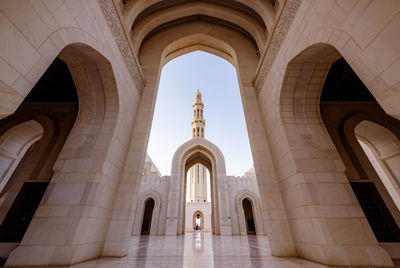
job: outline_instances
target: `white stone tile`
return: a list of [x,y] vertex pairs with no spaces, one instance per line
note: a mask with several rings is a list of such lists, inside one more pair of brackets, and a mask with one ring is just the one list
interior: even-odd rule
[[[24,37],[18,30],[8,19],[3,13],[0,13],[0,36],[7,36],[7,38],[2,39],[0,43],[0,56],[22,75],[25,75],[39,59],[40,56],[28,41]],[[14,55],[18,55],[18,57],[14,57]]]
[[10,65],[1,58],[0,59],[0,80],[7,84],[11,86],[18,78],[21,75],[13,69]]
[[42,42],[47,38],[51,31],[37,13],[30,3],[26,3],[26,1],[20,0],[15,0],[11,2],[7,1],[0,1],[0,8],[18,29],[22,32],[25,37],[35,48],[39,47]]
[[66,4],[62,4],[61,6],[57,8],[57,9],[54,13],[54,17],[58,24],[59,25],[62,27],[76,27],[78,26],[75,21],[70,11],[67,7]]
[[50,12],[53,13],[56,9],[62,5],[63,1],[64,0],[43,0],[43,1],[47,7]]
[[17,91],[20,94],[25,97],[29,93],[33,86],[33,83],[30,82],[22,76],[21,75],[13,85],[13,89]]

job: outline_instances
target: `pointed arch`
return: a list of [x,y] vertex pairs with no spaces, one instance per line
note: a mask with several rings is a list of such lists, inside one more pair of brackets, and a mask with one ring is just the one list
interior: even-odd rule
[[37,121],[33,120],[29,120],[13,127],[6,131],[0,138],[0,194],[19,163],[26,152],[34,143],[42,138],[44,132],[43,128]]
[[[120,113],[119,96],[112,65],[106,57],[111,57],[105,48],[91,36],[77,30],[72,35],[64,28],[53,33],[51,37],[56,38],[63,34],[72,37],[59,43],[60,48],[53,51],[49,58],[59,57],[66,63],[74,81],[77,90],[79,102],[79,112],[73,127],[56,157],[55,164],[48,165],[51,171],[50,175],[51,180],[45,196],[38,208],[42,213],[36,213],[20,245],[11,254],[8,259],[8,265],[17,265],[21,263],[29,263],[29,253],[36,247],[43,245],[55,246],[52,234],[59,232],[60,225],[67,230],[61,251],[69,252],[75,238],[85,226],[96,234],[80,244],[81,248],[88,240],[93,248],[93,257],[102,256],[101,247],[106,239],[107,232],[104,228],[108,227],[111,219],[102,217],[101,220],[94,217],[85,218],[75,217],[60,217],[54,214],[55,210],[42,208],[57,207],[61,204],[72,207],[80,205],[82,209],[86,207],[104,207],[101,200],[90,196],[100,192],[111,197],[116,194],[115,190],[119,181],[119,170],[112,166],[118,166],[120,160],[116,161],[115,157],[111,155],[122,132],[115,134],[116,127],[121,121]],[[64,261],[68,264],[89,258],[87,256],[78,257],[74,254],[65,253],[69,258]],[[42,260],[37,264],[46,264],[52,261],[57,256],[49,256],[50,259]],[[38,65],[33,68],[43,68],[37,72],[42,74],[48,66]],[[16,256],[21,255],[26,256],[27,260]],[[72,191],[74,195],[65,194]],[[97,236],[95,243],[92,239]],[[86,44],[93,42],[93,46]],[[35,235],[39,233],[48,235]],[[64,223],[68,221],[68,227]]]
[[236,204],[237,212],[239,219],[239,226],[240,234],[243,235],[247,235],[246,223],[245,221],[243,205],[242,206],[243,200],[247,198],[251,202],[253,211],[253,216],[255,220],[256,228],[256,234],[259,235],[266,235],[264,228],[263,220],[262,211],[259,200],[256,194],[252,192],[247,190],[242,190],[244,191],[239,192],[236,197]]
[[166,234],[169,235],[183,234],[185,229],[186,182],[186,178],[189,168],[196,164],[200,163],[208,169],[210,174],[212,210],[212,230],[214,234],[228,235],[232,234],[228,202],[225,182],[226,174],[225,161],[222,153],[216,145],[203,138],[196,137],[184,143],[178,148],[173,157],[171,171],[169,198],[167,214]]
[[[399,168],[397,163],[400,163],[400,140],[393,132],[379,124],[367,120],[363,120],[355,126],[354,131],[357,139],[365,144],[371,152],[371,155],[366,152],[366,154],[375,170],[378,174],[397,207],[397,209],[400,209],[400,175]],[[366,151],[366,148],[361,144],[362,148]]]
[[[342,56],[333,45],[318,43],[307,47],[289,61],[277,100],[279,101],[278,112],[280,118],[281,126],[275,130],[270,142],[279,144],[281,152],[288,152],[283,156],[275,156],[277,166],[284,167],[277,169],[281,182],[285,181],[285,190],[283,190],[283,197],[290,220],[290,226],[299,256],[310,259],[318,260],[323,263],[338,263],[338,259],[325,255],[325,249],[341,247],[345,250],[351,246],[344,243],[334,242],[318,235],[328,223],[332,226],[329,232],[334,241],[339,241],[344,238],[337,237],[339,233],[334,230],[335,226],[344,231],[347,226],[357,226],[348,241],[362,245],[363,250],[367,251],[373,248],[377,252],[382,255],[381,261],[391,263],[390,257],[378,244],[374,238],[368,240],[359,238],[373,237],[371,229],[363,227],[367,222],[356,199],[345,173],[346,170],[342,159],[325,126],[320,113],[320,97],[325,80],[332,63]],[[355,211],[359,211],[361,216],[357,218],[347,216],[339,211],[347,211],[348,207],[352,207]],[[311,224],[316,231],[310,232],[307,227]],[[339,262],[353,263],[345,258]],[[368,262],[375,263],[375,259],[369,257]],[[340,217],[340,222],[333,221],[334,217]],[[324,250],[315,251],[314,249],[324,247]],[[304,215],[305,211],[313,211],[311,217],[309,212]],[[311,243],[314,250],[311,255]],[[322,205],[324,210],[319,209]]]
[[[271,212],[263,214],[272,216],[264,221],[271,227],[279,223],[282,229],[289,230],[286,217],[287,213],[283,205],[281,192],[277,190],[279,186],[273,170],[272,160],[269,156],[269,148],[264,129],[262,117],[254,88],[252,83],[260,55],[251,40],[238,32],[223,26],[201,21],[197,21],[172,26],[161,30],[147,38],[143,43],[137,55],[142,65],[147,67],[143,69],[143,74],[146,80],[146,85],[143,92],[146,101],[142,103],[138,114],[145,129],[145,136],[150,131],[152,114],[149,113],[154,105],[157,94],[157,88],[162,66],[170,60],[180,55],[196,50],[201,49],[222,57],[232,63],[237,70],[239,85],[247,127],[254,160],[258,183],[260,187],[261,201],[271,204],[264,209]],[[270,241],[272,254],[279,255],[285,250],[294,248],[290,232],[271,232]],[[171,224],[166,224],[172,229],[166,230],[168,234],[181,234],[183,227],[174,227],[181,224],[182,214],[171,212],[167,216]],[[224,218],[226,229],[231,232],[230,219]],[[142,140],[143,131],[132,138]],[[182,208],[178,208],[179,200],[173,200],[176,204],[176,211],[182,211]],[[138,151],[133,157],[139,158],[141,153]],[[172,191],[176,190],[177,185],[171,186]],[[213,207],[213,217],[217,215]],[[291,251],[292,256],[297,254]],[[266,200],[274,200],[270,202]]]
[[149,190],[151,191],[147,191],[140,196],[137,203],[137,206],[135,215],[136,215],[132,232],[132,235],[140,235],[141,233],[143,218],[145,210],[146,203],[149,199],[153,199],[155,204],[154,205],[152,220],[151,219],[150,235],[155,235],[159,234],[159,223],[160,211],[161,201],[160,194],[153,190]]
[[201,221],[200,226],[200,230],[203,230],[205,228],[204,221],[204,215],[200,210],[196,210],[193,214],[192,219],[193,217],[193,221],[192,224],[193,228],[195,228],[197,224],[196,221],[197,215],[200,215],[200,220],[201,218],[200,223]]

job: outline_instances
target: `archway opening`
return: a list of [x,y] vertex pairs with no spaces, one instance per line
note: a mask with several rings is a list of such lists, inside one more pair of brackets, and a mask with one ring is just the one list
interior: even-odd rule
[[78,112],[78,100],[77,91],[70,71],[66,63],[61,58],[56,58],[26,97],[14,114],[0,120],[0,142],[2,175],[0,185],[0,257],[7,258],[10,251],[16,247],[22,240],[43,197],[53,173],[53,166],[75,122]]
[[[82,243],[88,242],[98,257],[101,253],[95,243],[103,243],[107,238],[106,227],[112,229],[111,215],[99,218],[92,214],[87,217],[87,221],[82,222],[80,216],[71,217],[68,213],[61,215],[57,213],[60,204],[72,210],[79,206],[82,211],[88,208],[105,208],[101,199],[93,199],[88,196],[103,186],[110,191],[110,197],[115,193],[116,186],[111,184],[108,178],[117,176],[116,170],[104,170],[104,164],[115,161],[107,157],[111,150],[115,129],[120,115],[118,111],[119,103],[118,93],[111,64],[105,57],[93,48],[83,43],[73,43],[63,48],[14,114],[0,120],[0,136],[13,126],[31,120],[37,121],[43,128],[43,136],[25,154],[0,194],[8,196],[2,203],[0,217],[4,217],[0,229],[1,252],[9,264],[21,263],[21,256],[27,257],[24,261],[28,262],[30,257],[20,251],[33,250],[43,245],[53,245],[55,236],[59,234],[58,226],[62,226],[67,222],[69,232],[65,234],[64,246],[69,248],[79,234],[78,228],[87,228],[97,235],[97,242],[93,243],[92,237],[80,237]],[[27,222],[31,221],[17,231],[21,234],[15,237],[13,229],[21,225],[17,221]],[[70,253],[63,263],[72,263],[76,255]],[[54,259],[45,259],[43,263],[55,263]],[[41,192],[34,186],[43,185]],[[23,216],[19,213],[31,207]],[[34,70],[41,71],[43,67]],[[33,197],[36,202],[30,202]],[[25,200],[22,204],[19,200]],[[24,202],[30,205],[25,206]]]
[[202,212],[201,211],[197,211],[193,213],[193,222],[192,227],[194,231],[199,230],[201,230],[200,231],[205,229],[204,221],[204,217]]
[[208,169],[204,165],[200,164],[194,164],[188,171],[187,177],[186,198],[186,202],[191,202],[202,203],[211,202],[211,196],[210,173]]
[[[286,206],[294,242],[300,241],[304,243],[296,243],[295,247],[302,257],[314,259],[327,258],[323,253],[316,257],[308,253],[314,247],[320,248],[320,242],[325,241],[324,249],[340,245],[343,251],[349,250],[348,238],[355,244],[371,245],[373,251],[382,252],[382,247],[377,241],[358,200],[353,187],[359,187],[360,183],[373,183],[396,222],[399,214],[398,210],[390,210],[394,201],[389,198],[385,187],[376,187],[376,183],[368,174],[365,164],[371,165],[357,140],[354,129],[359,122],[387,115],[373,99],[372,95],[335,48],[326,44],[314,44],[295,56],[288,64],[280,97],[280,113],[282,120],[283,131],[287,138],[287,149],[291,151],[291,157],[278,159],[276,164],[286,169],[279,171],[280,175],[293,180],[286,193],[281,193],[287,201]],[[331,242],[324,240],[315,232],[307,232],[306,223],[323,229],[328,223],[330,227],[328,231],[332,238]],[[293,212],[299,209],[313,209],[315,216],[304,216]],[[346,239],[334,230],[345,229],[352,227],[352,231]],[[384,260],[390,264],[389,254],[385,254]],[[291,193],[297,193],[297,198],[290,198]],[[355,213],[348,213],[349,206]],[[307,198],[299,198],[312,196],[312,202]],[[370,257],[371,264],[376,260]],[[320,211],[320,205],[325,209]],[[335,221],[338,216],[341,221]]]
[[141,231],[141,235],[149,235],[151,230],[151,225],[153,214],[154,207],[155,203],[153,199],[151,198],[146,201],[145,206],[142,223]]
[[[229,57],[224,54],[224,59],[205,52],[195,50],[203,49],[202,45],[188,49],[170,50],[162,59],[163,68],[161,74],[153,122],[150,134],[148,153],[162,174],[169,175],[170,162],[167,155],[169,150],[171,156],[181,144],[190,139],[203,138],[217,143],[226,156],[231,174],[237,176],[241,176],[253,166],[252,158],[240,92],[237,70],[232,64],[234,60],[228,63],[225,59]],[[204,226],[203,231],[219,233],[219,228],[215,222],[218,216],[216,210],[215,185],[213,172],[215,167],[211,165],[212,160],[199,157],[197,162],[190,160],[190,164],[186,163],[185,169],[184,180],[180,183],[184,184],[184,197],[180,196],[178,222],[179,226],[177,234],[193,231],[193,213],[198,209],[203,212]],[[204,181],[205,187],[190,187],[191,183],[197,181],[191,174],[197,174],[193,170],[200,174],[197,180]],[[195,105],[194,101],[197,88],[200,92],[202,100],[201,109]],[[224,202],[227,209],[231,206],[228,202]],[[151,186],[147,183],[145,187],[148,191]],[[236,201],[232,200],[232,207],[235,207]],[[232,217],[228,215],[226,220],[230,221]],[[198,197],[190,198],[191,194]],[[215,55],[221,56],[221,51]],[[202,208],[195,208],[198,204]],[[165,226],[166,233],[169,227]],[[187,105],[182,101],[187,100]],[[186,174],[189,170],[193,171]]]
[[201,92],[205,110],[201,112],[206,124],[203,130],[203,137],[218,145],[223,152],[227,163],[227,172],[231,175],[240,176],[253,166],[253,162],[241,96],[236,67],[219,53],[212,54],[204,51],[209,50],[196,48],[188,50],[181,50],[169,53],[162,63],[166,64],[161,69],[160,79],[156,99],[147,152],[162,175],[170,175],[172,157],[177,148],[192,137],[194,129],[190,126],[194,116],[193,103],[197,89]]
[[214,181],[212,178],[212,163],[208,156],[200,152],[198,152],[188,157],[185,164],[184,193],[185,194],[184,201],[184,214],[183,218],[184,220],[183,224],[185,232],[192,232],[198,230],[215,233],[213,214],[215,204],[214,200],[216,195],[213,191],[215,188]]
[[[357,124],[354,130],[357,140],[361,146],[363,152],[367,158],[363,158],[364,154],[359,157],[364,164],[363,166],[369,181],[371,181],[370,185],[375,185],[369,189],[363,190],[371,192],[369,200],[361,202],[360,203],[373,230],[376,237],[379,242],[400,243],[400,222],[398,213],[399,209],[399,181],[396,172],[398,164],[398,152],[400,141],[390,130],[381,125],[367,120],[364,120]],[[356,147],[354,151],[357,155],[361,152]],[[396,124],[390,124],[391,128],[396,128]],[[400,127],[397,132],[400,131]]]
[[[197,163],[190,167],[186,175],[186,194],[185,215],[186,213],[185,222],[185,232],[192,232],[197,230],[201,230],[205,232],[212,232],[211,223],[211,212],[212,210],[211,205],[212,205],[210,173],[207,167],[201,164]],[[193,221],[190,220],[191,214]]]
[[255,235],[256,233],[255,221],[254,220],[253,207],[250,200],[248,198],[244,198],[242,202],[243,209],[244,211],[244,215],[246,226],[247,234],[250,235]]
[[[386,129],[371,122],[363,121],[356,126],[355,131],[357,139],[365,153],[371,163],[374,170],[383,183],[397,207],[397,209],[400,209],[400,185],[397,170],[397,166],[399,154],[399,141],[396,136]],[[374,137],[369,136],[370,132],[365,130],[365,126],[378,126],[378,128],[384,132],[378,131],[378,136],[375,136],[378,140],[373,139]],[[389,147],[385,147],[390,151],[386,151],[382,143],[392,143]]]
[[[142,233],[142,226],[145,230],[145,234],[153,235],[157,235],[161,234],[163,226],[160,223],[160,219],[163,215],[160,215],[160,209],[163,205],[162,200],[163,195],[161,195],[155,191],[146,191],[142,193],[137,204],[136,213],[137,217],[135,217],[134,223],[132,231],[132,236],[141,235]],[[148,202],[151,198],[154,202],[153,208],[145,206],[151,206]],[[152,208],[152,212],[148,211]],[[143,220],[147,220],[146,224]]]
[[[389,178],[382,168],[386,165],[381,165],[372,151],[374,150],[390,152],[396,151],[399,143],[398,137],[389,134],[390,130],[385,130],[385,126],[399,133],[400,121],[386,114],[365,85],[358,77],[350,66],[343,58],[339,58],[331,65],[324,84],[320,98],[322,119],[333,141],[344,164],[346,176],[369,225],[376,239],[382,247],[386,249],[392,258],[398,258],[398,250],[400,239],[400,212],[397,205],[399,194],[393,185],[395,181],[394,177]],[[374,147],[369,141],[367,140],[375,140]],[[394,159],[397,153],[393,153]]]
[[[361,119],[390,123],[397,120],[386,114],[366,87],[344,59],[341,58],[333,63],[327,75],[321,95],[321,114],[325,124],[330,132],[346,167],[346,174],[356,197],[378,242],[400,242],[400,213],[389,193],[385,177],[381,177],[377,171],[373,168],[374,164],[367,156],[371,154],[365,150],[365,143],[360,143],[356,135],[356,129]],[[382,143],[377,145],[381,150],[385,150],[385,147],[391,147],[395,144],[386,144]],[[358,131],[359,135],[367,135],[366,129]],[[397,121],[393,127],[400,124]],[[335,127],[337,132],[333,132]]]
[[[5,132],[0,138],[0,194],[25,154],[28,150],[32,150],[35,143],[41,139],[43,135],[43,128],[38,122],[34,120],[30,120],[13,127]],[[1,199],[4,202],[5,196],[3,195]],[[0,207],[2,202],[0,200]]]

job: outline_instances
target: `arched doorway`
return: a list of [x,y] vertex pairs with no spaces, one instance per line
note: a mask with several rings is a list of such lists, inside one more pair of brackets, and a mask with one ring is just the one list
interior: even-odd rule
[[213,234],[231,235],[232,231],[229,210],[226,186],[223,182],[225,178],[225,161],[222,153],[216,145],[203,138],[194,138],[181,145],[177,150],[174,155],[172,163],[170,185],[173,190],[169,191],[166,227],[166,234],[169,235],[183,234],[185,229],[187,176],[188,171],[193,165],[200,164],[206,167],[209,171],[210,176],[211,204],[211,228]]
[[242,204],[244,212],[244,218],[245,218],[247,234],[250,235],[254,235],[256,234],[256,230],[254,218],[252,205],[250,200],[248,198],[244,198],[242,202]]
[[136,210],[135,214],[141,216],[135,217],[132,232],[132,236],[141,235],[142,231],[143,221],[145,217],[145,213],[146,207],[150,199],[154,201],[153,209],[151,214],[151,218],[149,230],[149,235],[155,235],[159,234],[160,230],[159,222],[160,220],[160,209],[162,200],[159,193],[154,191],[147,191],[140,196],[138,201]]
[[[217,202],[213,202],[218,194],[213,190],[218,188],[215,184],[215,179],[213,180],[213,176],[212,172],[213,172],[211,159],[211,155],[207,153],[199,151],[187,159],[185,165],[184,184],[183,189],[184,199],[182,219],[183,219],[182,226],[182,232],[183,234],[185,229],[186,223],[186,219],[190,225],[190,214],[186,216],[187,208],[186,198],[187,191],[189,178],[188,174],[190,174],[189,170],[193,167],[198,166],[203,166],[206,171],[207,169],[210,176],[210,181],[209,179],[211,192],[210,194],[211,196],[211,210],[206,214],[213,214],[212,211],[216,211],[216,207]],[[218,228],[219,228],[217,220],[211,217],[211,227],[212,233],[219,233]],[[204,213],[201,213],[201,218],[202,222],[202,226],[204,229]],[[201,209],[199,207],[194,209]],[[203,139],[201,138],[195,138],[198,139]],[[193,212],[193,217],[195,214]],[[196,227],[196,225],[193,226]],[[215,173],[214,177],[215,178]]]
[[146,201],[143,217],[141,231],[141,235],[149,235],[150,233],[154,207],[155,203],[153,199],[151,198]]
[[[239,223],[239,231],[241,235],[245,235],[249,234],[248,222],[247,219],[252,219],[253,223],[250,223],[250,227],[254,224],[254,228],[249,229],[255,229],[255,233],[251,233],[260,236],[266,235],[265,230],[263,223],[262,208],[261,210],[260,202],[255,193],[246,190],[239,193],[236,198],[236,206],[238,215]],[[249,208],[247,201],[249,201],[251,210],[244,210]],[[247,199],[246,204],[244,203]]]
[[[252,152],[256,166],[256,170],[270,169],[270,165],[258,164],[268,158],[269,151],[261,120],[261,114],[258,105],[255,105],[256,93],[251,82],[254,77],[260,55],[256,41],[230,28],[212,24],[203,20],[204,16],[200,19],[195,21],[191,20],[187,23],[169,24],[165,27],[158,27],[137,44],[138,56],[142,65],[147,67],[143,69],[143,75],[146,80],[146,86],[143,90],[150,102],[144,102],[138,116],[145,119],[143,123],[146,127],[145,136],[150,134],[152,114],[147,112],[152,110],[157,97],[157,91],[162,67],[171,60],[186,53],[199,50],[211,53],[221,57],[230,62],[237,70],[240,91],[252,148],[257,148],[257,153]],[[232,234],[231,219],[228,210],[219,208],[221,201],[215,199],[212,193],[212,217],[213,233]],[[184,210],[182,195],[170,193],[177,196],[178,200],[173,200],[173,204],[168,209],[166,234],[184,234],[183,227],[175,227],[182,224],[183,212],[174,212]],[[270,190],[272,185],[277,186],[274,176],[268,176],[266,172],[257,172],[257,180],[264,189],[260,190],[262,201],[266,198],[280,198],[280,194]],[[277,206],[265,208],[272,211],[283,210],[281,200],[270,203]],[[277,237],[271,241],[286,241],[286,237]],[[211,173],[211,186],[218,179]],[[275,232],[276,236],[287,235],[283,232]],[[281,244],[271,247],[274,252]],[[183,170],[179,170],[176,174],[183,174]],[[171,182],[175,175],[172,170]],[[223,222],[221,230],[218,222]],[[279,216],[276,220],[281,220],[283,216]],[[172,190],[179,185],[172,185]],[[211,192],[216,192],[214,187]],[[255,144],[263,144],[261,147]],[[276,213],[270,213],[275,217]],[[137,158],[141,157],[138,152]],[[137,140],[134,135],[133,140]],[[137,136],[138,141],[141,136]],[[219,215],[221,211],[224,215]]]
[[193,215],[193,229],[196,230],[203,230],[204,228],[204,216],[202,212],[200,211],[196,211]]

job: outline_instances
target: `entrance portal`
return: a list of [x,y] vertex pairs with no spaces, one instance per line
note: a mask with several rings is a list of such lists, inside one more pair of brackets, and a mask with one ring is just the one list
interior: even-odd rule
[[151,198],[146,201],[145,209],[143,217],[141,232],[142,235],[148,235],[150,234],[152,215],[153,215],[154,205],[155,204],[153,199]]
[[243,205],[245,219],[246,225],[247,234],[254,235],[256,234],[255,224],[253,214],[252,205],[249,199],[245,198],[242,203]]
[[204,217],[202,212],[198,211],[196,211],[193,215],[193,229],[196,230],[203,230],[204,228]]

